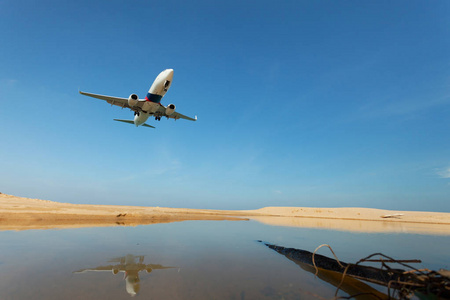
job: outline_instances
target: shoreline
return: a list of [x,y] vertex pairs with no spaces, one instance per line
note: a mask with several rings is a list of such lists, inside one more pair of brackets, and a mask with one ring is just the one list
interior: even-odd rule
[[132,226],[198,220],[211,220],[244,221],[253,220],[264,224],[276,226],[301,227],[363,232],[400,232],[450,235],[450,213],[407,211],[398,211],[364,208],[322,208],[300,207],[269,207],[253,210],[222,210],[152,207],[111,205],[93,205],[62,203],[44,200],[25,198],[4,194],[0,194],[0,230],[55,229],[89,227],[122,226]]

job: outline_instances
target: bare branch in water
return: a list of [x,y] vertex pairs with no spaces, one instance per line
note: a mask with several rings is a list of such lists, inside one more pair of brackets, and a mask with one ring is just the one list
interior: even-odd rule
[[[354,263],[348,263],[339,261],[332,248],[326,244],[321,245],[315,249],[312,253],[301,249],[287,248],[280,246],[264,243],[268,247],[285,256],[307,271],[313,273],[321,279],[332,284],[337,287],[334,299],[348,299],[363,296],[369,299],[410,299],[413,294],[420,298],[427,297],[435,298],[450,299],[450,271],[446,270],[433,271],[428,269],[417,269],[406,263],[420,263],[421,261],[417,259],[404,259],[398,260],[381,253],[374,253]],[[328,247],[334,255],[335,259],[316,254],[317,250],[324,246]],[[361,282],[361,280],[382,285],[387,287],[387,294],[382,293],[372,287]],[[381,267],[364,266],[363,263],[380,263]],[[348,297],[336,296],[341,289],[349,295]],[[394,265],[402,266],[403,270],[393,266]],[[379,256],[375,260],[373,256]]]

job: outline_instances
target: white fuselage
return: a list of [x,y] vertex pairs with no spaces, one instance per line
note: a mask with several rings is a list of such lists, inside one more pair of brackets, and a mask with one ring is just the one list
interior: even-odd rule
[[151,114],[154,114],[162,104],[160,104],[162,98],[167,92],[171,85],[173,78],[173,69],[166,69],[159,74],[154,81],[147,94],[145,98],[145,102],[142,106],[143,111],[135,115],[134,120],[135,125],[139,126],[145,123]]
[[149,113],[140,112],[139,114],[135,114],[134,121],[135,125],[138,126],[139,126],[145,123],[148,119],[150,115]]

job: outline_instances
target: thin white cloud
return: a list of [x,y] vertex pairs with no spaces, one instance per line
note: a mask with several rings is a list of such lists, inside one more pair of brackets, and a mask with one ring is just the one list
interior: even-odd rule
[[7,88],[14,87],[18,82],[18,80],[14,79],[0,79],[0,88]]
[[442,170],[440,170],[436,173],[442,178],[450,178],[450,167],[447,168]]
[[413,99],[415,100],[407,99],[387,101],[371,101],[367,102],[364,106],[360,108],[359,112],[360,116],[361,114],[365,117],[373,117],[414,115],[418,112],[421,112],[428,109],[435,108],[441,106],[450,105],[450,96],[445,96],[443,97],[425,101],[422,99]]

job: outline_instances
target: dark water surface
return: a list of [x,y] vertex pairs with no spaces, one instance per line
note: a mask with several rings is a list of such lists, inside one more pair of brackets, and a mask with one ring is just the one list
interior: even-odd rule
[[[435,269],[450,269],[450,236],[441,236],[410,234],[353,233],[333,230],[271,226],[252,221],[184,221],[186,222],[129,227],[118,227],[48,230],[0,231],[0,299],[128,299],[133,296],[143,299],[304,299],[333,298],[336,287],[314,276],[283,256],[256,241],[261,240],[282,246],[312,251],[318,246],[325,243],[331,246],[341,261],[354,262],[372,253],[381,252],[397,259],[421,259],[422,263],[414,266]],[[332,257],[328,249],[322,248],[318,253]],[[385,291],[385,287],[376,287],[381,291]]]

